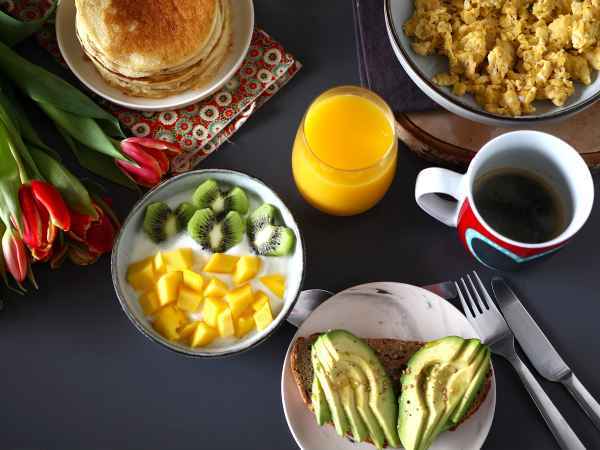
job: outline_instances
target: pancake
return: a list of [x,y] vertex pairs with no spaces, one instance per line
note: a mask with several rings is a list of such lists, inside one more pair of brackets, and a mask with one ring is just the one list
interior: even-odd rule
[[207,82],[222,64],[231,46],[231,17],[229,0],[139,0],[135,2],[128,0],[76,0],[77,9],[76,24],[77,36],[85,53],[105,80],[128,95],[153,98],[160,98],[198,87]]

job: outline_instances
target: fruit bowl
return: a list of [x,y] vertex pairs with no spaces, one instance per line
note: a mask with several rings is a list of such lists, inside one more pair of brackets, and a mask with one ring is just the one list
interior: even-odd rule
[[[243,173],[227,170],[209,169],[189,172],[172,178],[150,191],[136,203],[125,220],[114,246],[111,258],[111,269],[114,288],[123,311],[136,328],[148,339],[182,355],[193,357],[220,357],[234,355],[250,349],[260,344],[270,336],[286,318],[292,310],[300,292],[304,276],[305,260],[304,244],[298,225],[290,211],[276,193],[261,181]],[[262,329],[258,328],[238,340],[218,340],[206,346],[194,347],[175,339],[168,339],[156,329],[156,319],[150,319],[140,304],[141,295],[133,287],[128,277],[128,269],[132,263],[145,259],[159,251],[164,253],[173,250],[174,242],[183,242],[176,236],[155,244],[144,231],[144,220],[148,205],[164,202],[174,209],[178,202],[191,198],[197,187],[208,180],[212,180],[230,187],[239,187],[247,193],[251,207],[249,213],[260,203],[267,203],[279,211],[281,219],[296,238],[295,248],[291,255],[283,257],[263,257],[262,270],[265,275],[275,272],[286,273],[285,291],[273,314],[272,321]],[[188,235],[184,236],[186,247],[192,247],[196,259],[196,263],[206,267],[206,262],[212,255]],[[242,255],[245,250],[245,243],[233,247],[226,252],[234,256]]]

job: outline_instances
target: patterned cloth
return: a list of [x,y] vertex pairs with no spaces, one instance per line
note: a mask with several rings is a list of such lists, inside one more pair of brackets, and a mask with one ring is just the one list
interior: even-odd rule
[[[185,151],[173,161],[171,167],[172,172],[179,173],[190,170],[229,139],[249,118],[258,109],[285,85],[301,69],[301,64],[276,41],[263,30],[255,28],[249,51],[240,69],[226,84],[223,89],[203,101],[179,110],[156,112],[141,112],[127,109],[109,102],[92,94],[99,104],[117,117],[123,126],[137,136],[151,137],[178,143]],[[51,4],[50,0],[0,0],[0,8],[17,18],[26,21],[39,19]],[[39,43],[66,66],[57,45],[53,22],[49,21],[37,35]]]

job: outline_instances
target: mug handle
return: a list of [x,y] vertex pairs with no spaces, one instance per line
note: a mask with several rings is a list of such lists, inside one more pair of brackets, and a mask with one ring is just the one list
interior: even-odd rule
[[[442,168],[428,168],[421,171],[417,177],[415,189],[415,198],[418,205],[427,213],[436,219],[449,226],[453,227],[457,227],[459,209],[461,201],[464,197],[461,183],[463,179],[464,175]],[[446,194],[456,199],[456,202],[444,199],[435,194]]]

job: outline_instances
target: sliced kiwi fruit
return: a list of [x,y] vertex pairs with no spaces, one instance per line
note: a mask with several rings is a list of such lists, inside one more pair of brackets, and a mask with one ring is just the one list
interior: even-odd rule
[[283,222],[279,210],[271,204],[265,203],[253,212],[247,219],[247,230],[251,245],[257,254],[265,256],[285,256],[293,253],[295,245],[296,239],[294,232],[287,227],[283,226]]
[[215,252],[221,253],[240,243],[243,238],[245,231],[244,221],[239,213],[235,211],[229,211],[222,220],[218,220],[217,216],[211,208],[205,208],[196,211],[188,222],[187,226],[188,234],[205,249]]
[[174,213],[176,217],[177,225],[177,231],[182,231],[187,229],[187,225],[189,221],[193,215],[198,209],[197,207],[192,204],[188,202],[183,202],[175,209]]
[[156,202],[148,205],[146,209],[143,224],[143,230],[154,243],[159,243],[167,239],[177,233],[177,221],[175,215],[168,205],[162,202]]
[[222,215],[230,211],[235,211],[243,215],[247,213],[249,205],[248,197],[243,189],[236,186],[229,190],[225,190],[223,186],[213,179],[208,179],[198,186],[192,197],[193,204],[199,209],[209,208],[217,215]]

